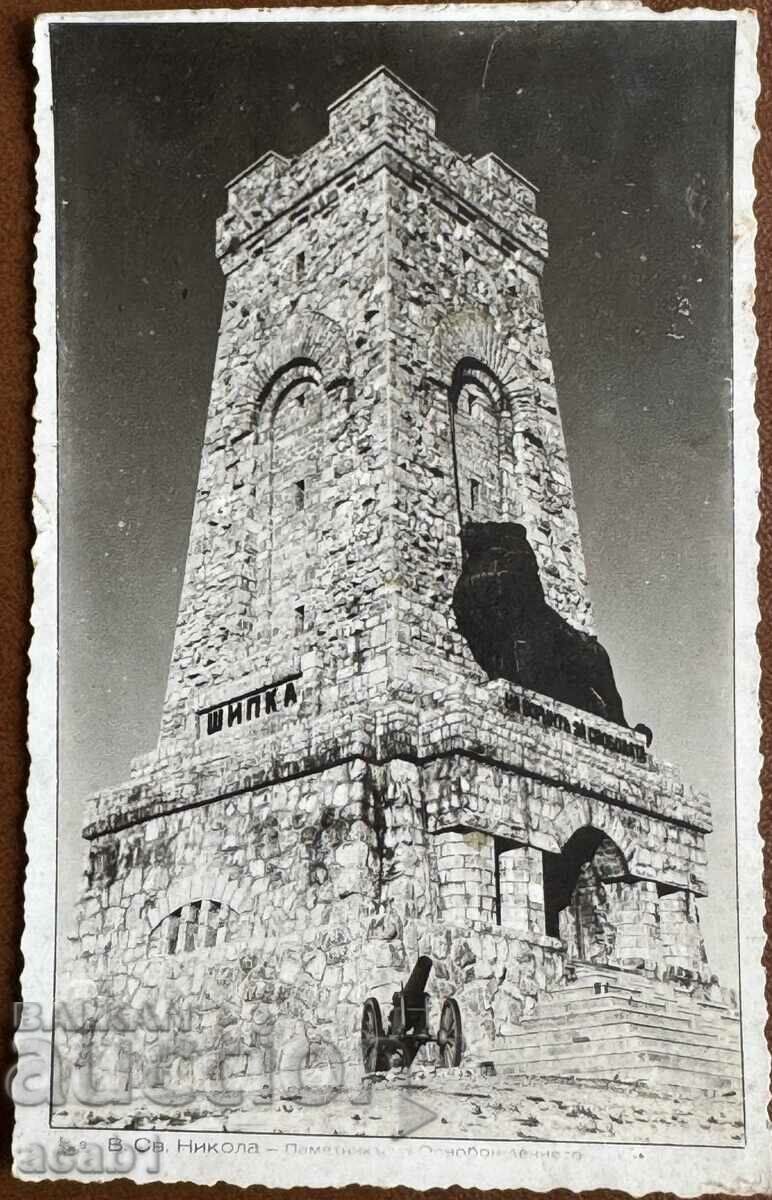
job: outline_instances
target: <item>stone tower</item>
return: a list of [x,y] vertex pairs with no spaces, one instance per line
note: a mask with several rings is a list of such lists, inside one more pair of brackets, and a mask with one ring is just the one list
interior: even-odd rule
[[[230,183],[216,244],[225,279],[223,313],[184,580],[157,749],[133,763],[130,782],[91,799],[88,881],[81,909],[78,950],[105,987],[151,998],[168,989],[199,1000],[201,1014],[235,1007],[243,1038],[222,1069],[242,1081],[261,1074],[261,1029],[274,1039],[323,1036],[356,1060],[362,1001],[373,994],[385,1004],[420,952],[432,957],[431,996],[459,999],[467,1055],[504,1051],[522,1035],[522,1020],[604,972],[654,988],[709,986],[694,899],[704,894],[709,805],[649,754],[647,733],[627,728],[603,651],[596,640],[541,302],[547,241],[533,186],[494,155],[464,159],[436,138],[433,107],[383,67],[330,106],[328,136],[292,161],[270,151]],[[500,645],[489,662],[484,631],[495,626]],[[197,1031],[205,1050],[213,1027],[202,1015]],[[548,663],[569,664],[561,685]]]

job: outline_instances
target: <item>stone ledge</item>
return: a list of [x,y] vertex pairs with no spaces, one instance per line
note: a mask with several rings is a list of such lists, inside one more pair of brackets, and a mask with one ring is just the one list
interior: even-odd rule
[[[673,781],[651,763],[644,765],[614,759],[610,752],[573,741],[572,754],[566,752],[567,735],[537,725],[529,730],[521,715],[508,727],[506,739],[487,745],[452,732],[440,743],[427,742],[425,727],[437,714],[404,701],[385,706],[379,711],[352,709],[321,724],[318,718],[295,725],[292,738],[286,733],[254,737],[251,747],[243,735],[217,738],[218,752],[203,754],[194,740],[174,745],[174,753],[158,758],[145,776],[124,787],[105,791],[93,798],[94,815],[83,834],[88,840],[162,817],[329,770],[345,763],[361,762],[363,770],[402,760],[428,770],[423,783],[433,822],[485,824],[487,812],[501,836],[523,837],[548,850],[556,835],[548,809],[570,802],[576,826],[583,824],[590,805],[624,818],[642,842],[635,873],[675,887],[703,892],[703,826],[673,789]],[[448,774],[467,780],[474,793],[472,808],[462,794],[444,799]],[[489,689],[477,687],[476,691],[490,705]],[[535,819],[530,813],[546,807],[546,814]],[[472,711],[473,725],[484,724]],[[504,773],[496,786],[495,773]]]
[[[488,227],[486,234],[497,246],[518,242],[528,256],[527,262],[536,273],[540,273],[547,256],[546,224],[524,204],[513,200],[500,207],[496,202],[497,190],[493,184],[486,194],[486,176],[474,177],[474,169],[458,159],[471,175],[460,188],[456,178],[452,186],[390,139],[383,138],[358,154],[351,154],[305,189],[289,194],[274,208],[268,207],[255,220],[247,220],[240,208],[247,202],[240,197],[218,221],[218,256],[227,275],[248,261],[250,249],[276,231],[275,241],[284,236],[297,209],[310,216],[326,212],[335,201],[330,199],[330,193],[354,180],[357,185],[362,184],[379,171],[384,170],[410,184],[418,179],[424,189],[433,189],[451,209],[462,208],[465,219],[473,219]],[[292,171],[292,163],[284,171],[282,179],[288,179]],[[248,172],[241,181],[254,179]],[[513,226],[518,214],[521,219]]]

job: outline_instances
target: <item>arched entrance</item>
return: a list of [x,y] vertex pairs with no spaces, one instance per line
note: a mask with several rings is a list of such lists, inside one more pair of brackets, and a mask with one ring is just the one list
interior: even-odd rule
[[617,958],[617,930],[626,888],[631,879],[624,855],[615,842],[600,830],[588,825],[576,831],[568,840],[560,854],[544,853],[545,930],[549,936],[561,938],[569,959],[602,964],[615,962]]

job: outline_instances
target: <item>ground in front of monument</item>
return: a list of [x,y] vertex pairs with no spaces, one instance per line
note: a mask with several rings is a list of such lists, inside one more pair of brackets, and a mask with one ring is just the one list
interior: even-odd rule
[[[492,1078],[488,1069],[442,1068],[424,1063],[409,1071],[393,1070],[363,1080],[357,1090],[332,1089],[317,1080],[276,1078],[249,1098],[211,1103],[203,1099],[183,1108],[165,1108],[139,1096],[133,1100],[123,1119],[116,1108],[106,1126],[117,1129],[295,1135],[302,1137],[319,1128],[322,1113],[325,1131],[334,1136],[349,1137],[492,1139],[499,1141],[607,1141],[681,1145],[738,1145],[744,1140],[742,1093],[733,1087],[710,1095],[665,1084],[534,1075]],[[104,1116],[94,1107],[75,1104],[59,1111],[56,1124],[63,1128],[86,1129],[105,1125]]]

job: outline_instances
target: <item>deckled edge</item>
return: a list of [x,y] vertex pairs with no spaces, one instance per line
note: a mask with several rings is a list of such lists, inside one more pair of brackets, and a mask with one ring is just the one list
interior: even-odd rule
[[[53,122],[48,19],[42,16],[36,22],[32,64],[36,73],[34,131],[37,145],[35,209],[38,223],[34,238],[35,338],[38,348],[34,380],[33,433],[34,480],[32,503],[35,537],[31,555],[33,568],[32,635],[29,653],[27,746],[30,758],[27,814],[24,827],[27,866],[24,890],[24,924],[21,942],[22,957],[21,992],[24,1005],[40,1004],[42,1011],[53,992],[54,899],[51,888],[56,873],[56,840],[55,835],[57,772],[56,741],[57,718],[58,574],[55,248],[55,174],[53,156]],[[29,1178],[16,1172],[15,1161],[20,1139],[46,1141],[50,1135],[48,1125],[51,1055],[51,1037],[42,1031],[34,1035],[17,1032],[14,1043],[17,1056],[17,1078],[14,1082],[15,1117],[12,1150],[16,1177]],[[42,1062],[49,1068],[49,1078],[40,1080],[36,1093],[38,1103],[19,1105],[18,1079]]]
[[[740,921],[748,1147],[734,1152],[704,1147],[689,1153],[680,1147],[583,1143],[511,1143],[525,1154],[497,1161],[466,1149],[463,1157],[449,1154],[453,1140],[428,1147],[410,1138],[367,1160],[361,1156],[362,1139],[319,1137],[333,1153],[287,1159],[257,1155],[245,1179],[234,1161],[178,1158],[165,1162],[162,1174],[133,1176],[137,1181],[194,1179],[198,1183],[265,1184],[276,1187],[351,1183],[426,1188],[456,1184],[482,1189],[516,1185],[536,1190],[616,1188],[637,1196],[659,1189],[694,1197],[708,1191],[748,1194],[772,1190],[766,1103],[769,1097],[769,1058],[763,1030],[767,1017],[761,956],[764,948],[761,838],[758,831],[761,718],[759,708],[760,661],[755,637],[758,620],[759,437],[754,405],[757,338],[753,312],[755,277],[755,236],[753,156],[759,137],[754,114],[761,86],[757,69],[758,21],[755,13],[691,9],[664,14],[615,0],[582,0],[582,4],[382,7],[330,9],[219,10],[50,14],[36,20],[33,61],[37,76],[34,128],[38,146],[35,254],[35,335],[39,348],[35,380],[35,461],[32,635],[28,692],[30,773],[25,831],[29,866],[25,887],[22,992],[26,1004],[44,1004],[52,996],[55,922],[51,891],[56,869],[57,589],[57,520],[55,224],[56,214],[50,39],[51,24],[119,20],[126,22],[356,20],[579,20],[623,17],[627,20],[735,20],[737,32],[733,195],[734,203],[733,308],[734,332],[734,468],[745,484],[735,495],[735,670]],[[22,1140],[53,1144],[58,1134],[48,1127],[48,1103],[17,1107],[13,1159]],[[23,1070],[24,1056],[50,1049],[50,1036],[18,1034],[15,1042]],[[62,1171],[47,1169],[33,1178],[62,1178]],[[731,1166],[713,1170],[727,1153],[735,1154]],[[80,1177],[95,1182],[116,1177],[107,1173]]]

